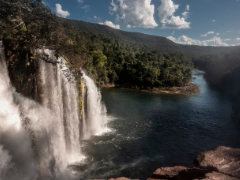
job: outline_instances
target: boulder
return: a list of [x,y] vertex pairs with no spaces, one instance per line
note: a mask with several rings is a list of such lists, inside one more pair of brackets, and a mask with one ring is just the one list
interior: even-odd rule
[[198,179],[202,179],[206,176],[204,175],[213,171],[213,168],[195,167],[176,166],[173,167],[165,167],[157,169],[149,179],[166,179],[187,180]]
[[201,153],[198,157],[198,160],[199,166],[206,167],[211,167],[216,168],[218,172],[223,173],[223,174],[238,178],[240,179],[240,149],[238,148],[233,148],[221,146],[213,150]]
[[240,180],[240,149],[221,146],[213,150],[208,151],[201,153],[198,157],[196,166],[192,167],[180,166],[168,167],[164,167],[157,169],[149,179],[150,180],[162,179],[181,180],[193,180],[193,179],[197,180],[201,179],[208,180]]
[[129,178],[123,177],[120,177],[116,178],[111,178],[108,180],[131,180]]
[[204,180],[239,180],[239,178],[229,176],[215,171],[207,174],[206,173],[206,178],[205,176]]

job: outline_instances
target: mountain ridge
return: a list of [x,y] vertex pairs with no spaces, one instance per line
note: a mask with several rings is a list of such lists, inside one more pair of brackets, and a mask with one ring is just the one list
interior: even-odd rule
[[[23,56],[23,48],[26,56],[33,57],[32,49],[40,48],[44,46],[50,47],[56,50],[56,52],[67,57],[74,67],[78,69],[82,67],[86,68],[89,72],[98,82],[107,83],[111,82],[120,83],[127,81],[129,85],[132,83],[136,86],[142,86],[141,83],[148,87],[159,86],[164,86],[185,85],[190,78],[189,73],[189,61],[193,62],[196,68],[206,71],[209,82],[221,82],[225,75],[230,73],[240,66],[239,46],[231,47],[221,47],[188,45],[184,45],[175,43],[165,37],[145,34],[137,32],[130,32],[113,29],[107,26],[76,20],[66,19],[60,18],[53,14],[50,9],[43,4],[38,0],[12,0],[10,3],[4,0],[0,0],[1,7],[0,14],[1,21],[0,32],[0,38],[4,40],[6,48],[10,50],[7,57],[18,56]],[[126,74],[134,79],[130,81]],[[178,76],[175,72],[179,69]],[[19,59],[26,59],[24,56]]]
[[[140,32],[134,32],[121,30],[112,28],[105,25],[84,21],[83,20],[69,19],[59,18],[60,22],[72,24],[77,30],[84,32],[90,32],[94,34],[98,34],[105,35],[107,34],[115,38],[132,40],[132,42],[143,44],[147,46],[147,45],[155,50],[160,50],[158,46],[162,46],[167,45],[167,46],[172,48],[176,48],[176,49],[172,51],[172,50],[169,52],[184,51],[183,49],[187,49],[188,50],[190,49],[195,50],[204,49],[203,52],[207,49],[213,50],[214,51],[210,54],[218,53],[215,51],[228,51],[226,52],[240,48],[240,46],[209,46],[189,45],[181,44],[174,42],[166,37],[158,35],[153,35]],[[145,41],[144,43],[142,42]]]

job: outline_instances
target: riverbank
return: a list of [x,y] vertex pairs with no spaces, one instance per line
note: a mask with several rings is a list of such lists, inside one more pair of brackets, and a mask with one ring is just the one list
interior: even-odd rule
[[[164,167],[158,168],[148,180],[164,179],[189,180],[195,179],[216,180],[240,180],[240,148],[233,148],[221,146],[216,149],[204,152],[198,155],[197,159],[194,165],[190,167],[182,166]],[[120,177],[122,178],[113,178],[110,180],[129,180],[131,179]]]
[[235,180],[240,179],[240,148],[233,148],[221,146],[213,150],[207,151],[202,153],[198,155],[195,165],[191,167],[182,166],[166,167],[160,168],[156,170],[150,178],[151,179],[172,179],[187,180],[194,179],[217,180]]
[[187,85],[180,87],[167,87],[155,88],[143,89],[131,87],[125,87],[115,86],[114,84],[110,84],[102,85],[101,88],[107,88],[105,89],[114,88],[127,89],[131,90],[135,90],[148,93],[157,94],[174,95],[182,95],[187,96],[197,94],[199,91],[199,86],[193,83],[188,83]]
[[140,91],[147,92],[156,94],[160,94],[175,95],[193,95],[198,93],[199,92],[199,88],[196,84],[192,83],[190,83],[186,85],[181,87],[173,87],[159,88],[155,88],[143,90]]
[[192,82],[200,87],[200,92],[193,96],[157,95],[134,90],[115,88],[102,89],[101,93],[109,115],[115,119],[109,122],[109,126],[113,131],[102,136],[94,138],[86,142],[86,146],[83,147],[83,152],[86,152],[85,156],[90,158],[86,160],[83,170],[79,170],[80,174],[80,179],[87,179],[117,177],[139,178],[144,179],[151,177],[154,171],[159,167],[169,167],[177,165],[194,166],[193,161],[200,152],[214,148],[219,145],[227,145],[231,147],[239,147],[240,142],[240,138],[232,138],[240,136],[239,125],[236,119],[232,119],[231,103],[228,99],[212,89],[208,85],[202,74],[193,74]]

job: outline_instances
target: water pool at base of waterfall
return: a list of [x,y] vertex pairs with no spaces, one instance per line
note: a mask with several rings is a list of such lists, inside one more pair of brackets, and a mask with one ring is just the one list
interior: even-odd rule
[[[63,70],[64,62],[55,66],[45,61],[39,61],[40,65],[38,78],[39,78],[38,86],[42,91],[40,104],[17,93],[11,83],[8,74],[3,49],[0,44],[0,153],[0,180],[15,179],[24,179],[28,180],[37,179],[105,179],[109,177],[118,177],[122,176],[145,179],[150,176],[155,169],[161,166],[167,166],[183,164],[187,165],[191,164],[199,152],[221,145],[240,147],[240,122],[232,116],[232,105],[228,98],[209,88],[201,73],[195,73],[192,80],[200,86],[200,93],[193,96],[178,96],[156,95],[121,89],[108,89],[102,90],[102,96],[92,79],[82,72],[86,88],[83,93],[86,106],[83,112],[84,116],[79,117],[77,89],[75,81],[67,81],[64,72],[69,71],[66,65]],[[57,59],[51,50],[44,49],[54,62],[62,59]],[[67,169],[75,169],[69,172]],[[101,101],[103,96],[103,104]]]
[[227,98],[211,89],[203,78],[203,74],[195,74],[192,80],[200,86],[200,93],[193,96],[180,96],[156,95],[121,89],[102,89],[103,100],[106,105],[108,113],[113,119],[108,125],[112,132],[100,136],[96,136],[83,143],[83,151],[87,158],[79,171],[81,179],[97,178],[120,177],[122,176],[134,178],[145,178],[150,176],[156,168],[163,166],[169,166],[181,164],[187,165],[191,165],[198,154],[202,151],[214,148],[220,145],[224,145],[236,147],[240,147],[240,138],[240,122],[232,118],[232,113],[231,104]]

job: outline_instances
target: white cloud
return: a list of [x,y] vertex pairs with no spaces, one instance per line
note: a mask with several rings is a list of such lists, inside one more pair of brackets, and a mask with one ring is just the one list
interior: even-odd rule
[[202,45],[202,42],[198,40],[194,39],[191,38],[185,35],[181,35],[183,36],[178,36],[180,37],[176,38],[173,36],[168,36],[167,38],[175,42],[180,44],[195,45]]
[[225,42],[227,40],[225,40],[218,36],[215,36],[206,40],[200,40],[194,39],[185,35],[183,35],[181,36],[177,38],[176,38],[172,36],[166,37],[169,39],[177,43],[182,44],[192,45],[207,46],[229,46],[231,45]]
[[170,35],[172,36],[168,36],[167,38],[172,41],[177,43],[177,40],[174,36]]
[[117,19],[117,20],[122,22],[128,27],[137,27],[150,28],[154,28],[158,26],[158,25],[155,20],[154,15],[155,7],[152,3],[151,5],[151,0],[112,0],[110,9],[112,13],[116,15]]
[[205,44],[203,45],[212,46],[231,46],[229,44],[225,42],[225,40],[218,36],[215,36],[207,40],[201,41]]
[[231,41],[231,39],[230,38],[226,38],[226,39],[223,40],[225,41]]
[[184,12],[182,14],[184,18],[188,18],[190,9],[190,5],[187,5]]
[[235,39],[238,41],[240,41],[240,37],[239,37]]
[[70,14],[69,12],[62,9],[62,5],[57,3],[55,6],[56,8],[56,15],[60,17],[65,18],[71,15]]
[[210,35],[214,35],[216,33],[213,31],[209,31],[205,33],[200,36],[205,37],[206,37]]
[[90,6],[86,4],[82,6],[81,9],[82,9],[87,12],[90,8]]
[[85,4],[85,0],[77,0],[77,2],[82,6],[80,8],[82,9],[86,12],[88,12],[90,8],[91,7],[87,4]]
[[185,10],[182,14],[182,16],[179,16],[175,15],[175,14],[179,7],[179,5],[174,3],[173,0],[161,0],[161,4],[158,8],[158,10],[160,21],[163,27],[168,28],[186,29],[190,28],[190,22],[187,21],[188,16],[189,16],[190,7],[188,4],[185,9]]
[[201,35],[201,37],[216,36],[219,36],[220,34],[220,33],[213,31],[209,31]]
[[103,22],[98,23],[100,24],[105,25],[110,27],[114,29],[120,29],[120,25],[118,24],[114,24],[114,23],[110,21],[107,21]]

